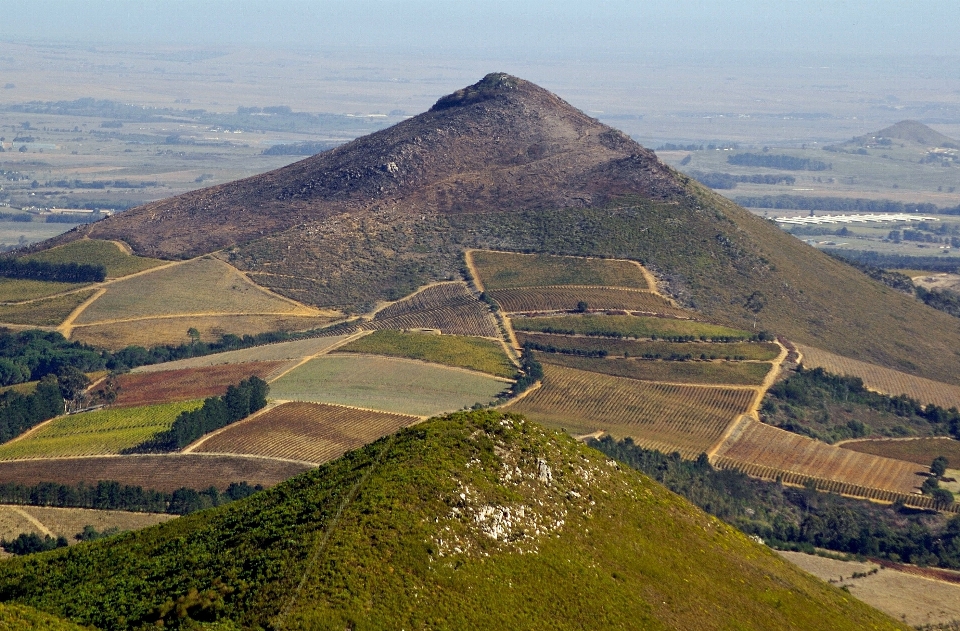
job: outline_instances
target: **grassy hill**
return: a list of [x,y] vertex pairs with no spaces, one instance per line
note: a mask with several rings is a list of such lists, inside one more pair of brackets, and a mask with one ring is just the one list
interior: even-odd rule
[[516,417],[485,410],[428,421],[245,500],[135,533],[0,564],[0,598],[110,630],[162,625],[166,628],[195,628],[195,622],[217,623],[219,629],[254,628],[315,629],[525,628],[764,629],[901,629],[906,627],[779,559],[776,555],[635,472],[623,470],[598,452]]

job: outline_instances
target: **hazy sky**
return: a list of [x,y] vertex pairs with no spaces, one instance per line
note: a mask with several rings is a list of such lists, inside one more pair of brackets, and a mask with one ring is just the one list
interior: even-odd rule
[[527,0],[0,0],[3,29],[0,38],[7,40],[88,41],[102,43],[146,40],[152,43],[241,44],[319,48],[357,46],[407,50],[455,49],[468,54],[561,55],[589,56],[637,50],[771,50],[787,52],[960,55],[960,40],[955,33],[960,21],[960,0],[947,0]]

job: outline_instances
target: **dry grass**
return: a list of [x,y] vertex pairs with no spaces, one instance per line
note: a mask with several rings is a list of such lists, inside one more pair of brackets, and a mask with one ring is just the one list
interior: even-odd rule
[[600,374],[545,364],[543,385],[506,409],[526,415],[532,420],[577,433],[590,433],[602,429],[619,439],[629,436],[640,446],[669,453],[677,451],[685,458],[694,458],[712,447],[736,418],[747,411],[755,393],[753,389],[715,388],[687,385],[666,385]]
[[[808,346],[797,346],[803,355],[803,365],[808,368],[820,367],[829,372],[836,374],[853,376],[861,378],[867,388],[892,395],[906,394],[924,404],[933,403],[945,408],[956,407],[960,408],[960,386],[938,382],[849,358]],[[930,358],[934,363],[937,358]],[[949,352],[943,348],[944,353]]]
[[196,451],[207,453],[247,454],[304,461],[320,464],[338,457],[349,450],[357,448],[419,421],[419,417],[370,411],[330,405],[300,402],[283,404],[251,419],[232,425],[200,444]]
[[0,302],[19,302],[48,296],[80,288],[88,283],[51,282],[23,279],[0,278]]
[[[917,492],[924,478],[917,474],[923,469],[914,464],[857,452],[833,446],[749,419],[743,419],[715,453],[715,463],[723,468],[736,468],[750,475],[771,479],[779,473],[839,483],[837,487],[824,489],[854,495],[865,495],[850,486],[908,495]],[[874,499],[890,499],[879,493]]]
[[26,259],[58,263],[72,263],[96,265],[102,265],[106,268],[108,278],[114,278],[121,277],[158,266],[168,262],[162,260],[130,255],[125,252],[115,243],[108,241],[84,239],[24,257]]
[[81,532],[85,526],[89,525],[101,531],[117,527],[120,531],[135,530],[165,522],[176,517],[176,515],[87,509],[79,508],[66,508],[0,505],[0,537],[8,539],[16,538],[20,533],[36,532],[42,534],[39,529],[22,515],[21,511],[26,513],[38,521],[55,536],[63,536],[72,544],[76,543],[75,535]]
[[947,438],[920,438],[916,439],[894,439],[860,440],[844,442],[841,446],[846,449],[914,463],[928,467],[934,459],[940,456],[946,457],[951,467],[956,468],[960,467],[960,441]]
[[284,314],[319,315],[316,311],[270,294],[245,279],[236,269],[217,259],[206,257],[110,284],[105,294],[86,309],[77,319],[77,324],[184,314]]
[[19,324],[39,326],[55,326],[64,321],[71,312],[93,294],[95,290],[91,289],[70,294],[23,304],[9,305],[0,305],[0,323]]
[[214,486],[223,491],[230,483],[245,481],[252,485],[271,486],[309,469],[306,465],[274,460],[236,456],[214,456],[202,454],[166,454],[156,455],[112,456],[88,458],[57,458],[0,462],[0,477],[3,481],[29,485],[44,481],[72,485],[82,482],[95,485],[99,480],[114,480],[123,484],[169,492],[182,487],[202,489]]
[[342,341],[345,336],[329,336],[303,339],[266,345],[163,363],[137,367],[131,373],[142,373],[200,368],[221,365],[271,361],[286,361],[305,358],[318,354]]
[[581,302],[585,302],[589,310],[618,310],[683,317],[691,317],[696,314],[674,307],[664,298],[650,292],[638,290],[597,287],[556,287],[545,287],[495,290],[486,293],[500,305],[502,311],[509,313],[545,312],[554,311],[575,311]]
[[289,361],[272,361],[219,365],[197,368],[164,371],[158,372],[130,373],[118,376],[119,392],[115,405],[119,407],[139,406],[157,403],[198,399],[222,395],[228,387],[254,375],[266,379],[287,365]]
[[149,319],[98,325],[87,325],[74,327],[70,338],[99,347],[117,350],[130,345],[138,345],[146,347],[163,344],[179,345],[191,341],[186,332],[190,328],[196,328],[204,341],[217,341],[223,334],[250,335],[273,331],[299,331],[322,327],[331,321],[331,317],[294,316],[220,315],[216,316],[185,316],[181,317]]
[[638,265],[630,261],[533,254],[523,254],[493,251],[477,250],[470,254],[486,291],[511,288],[557,285],[590,285],[644,289],[650,288]]
[[768,363],[714,361],[671,361],[625,358],[591,358],[568,355],[544,353],[537,353],[537,357],[541,362],[594,372],[649,381],[701,384],[748,385],[759,386],[773,366]]

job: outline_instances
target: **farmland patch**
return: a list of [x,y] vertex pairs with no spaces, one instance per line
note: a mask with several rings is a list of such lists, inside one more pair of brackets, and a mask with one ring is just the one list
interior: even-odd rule
[[857,440],[844,442],[841,446],[845,449],[915,463],[928,468],[934,459],[940,456],[946,457],[951,468],[960,468],[960,441],[948,438],[941,438],[893,439]]
[[408,333],[386,330],[382,330],[358,339],[338,349],[337,352],[349,352],[404,357],[484,372],[506,378],[512,377],[516,372],[516,368],[506,355],[501,344],[487,339],[448,335],[436,335],[412,332]]
[[773,343],[765,342],[740,342],[722,343],[700,342],[673,342],[621,339],[518,332],[517,339],[521,345],[532,343],[535,349],[567,354],[588,353],[605,353],[610,356],[620,356],[639,357],[650,359],[669,359],[681,357],[692,359],[714,359],[768,361],[775,359],[780,354],[780,347]]
[[22,515],[23,512],[37,520],[55,536],[63,536],[72,544],[76,543],[75,535],[83,531],[84,527],[89,525],[101,532],[114,528],[124,531],[140,529],[168,521],[177,516],[169,514],[71,508],[0,505],[0,538],[12,540],[22,533],[36,532],[42,534],[37,527]]
[[491,401],[508,386],[507,381],[473,372],[404,359],[363,355],[323,355],[310,361],[271,384],[271,399],[331,403],[420,416],[427,416]]
[[64,321],[71,312],[92,296],[95,290],[91,289],[26,303],[7,305],[0,305],[0,323],[19,324],[38,326],[55,326]]
[[575,335],[588,335],[618,337],[649,338],[653,336],[666,338],[681,337],[716,339],[746,340],[753,336],[748,332],[718,325],[689,320],[623,315],[608,315],[589,314],[581,316],[571,315],[549,317],[523,318],[512,318],[511,323],[514,330]]
[[712,361],[671,361],[625,358],[594,358],[536,352],[536,356],[541,362],[571,368],[647,381],[675,382],[697,384],[760,385],[773,366],[769,363]]
[[162,260],[132,255],[122,250],[118,244],[110,241],[83,239],[23,257],[26,260],[34,260],[52,263],[73,263],[91,265],[102,265],[106,268],[107,278],[117,278],[156,267],[168,262]]
[[0,460],[115,454],[126,448],[139,444],[159,432],[170,428],[175,419],[182,411],[195,409],[201,405],[201,401],[183,401],[179,402],[131,408],[113,408],[59,417],[23,437],[0,446]]
[[581,308],[595,310],[622,310],[682,317],[691,317],[696,314],[673,306],[668,300],[652,292],[628,289],[597,287],[579,287],[558,286],[546,287],[494,290],[486,293],[499,304],[502,311],[509,313],[564,311],[572,311]]
[[118,376],[119,392],[115,406],[140,406],[148,404],[195,399],[200,399],[224,394],[228,386],[233,385],[250,376],[256,376],[266,380],[273,374],[287,365],[288,361],[275,361],[271,362],[253,362],[157,372],[131,373]]
[[196,448],[195,452],[246,454],[311,462],[320,464],[338,457],[349,450],[357,448],[419,421],[417,416],[384,413],[332,405],[296,402],[283,404],[264,413],[233,425],[201,442]]
[[471,294],[464,282],[447,282],[430,286],[386,307],[375,314],[372,320],[364,324],[362,328],[373,329],[437,329],[445,334],[494,338],[499,337],[499,331],[489,307]]
[[84,287],[87,283],[76,283],[44,281],[25,279],[0,278],[0,302],[20,302],[44,297],[65,292]]
[[732,422],[748,410],[755,393],[753,389],[660,384],[588,372],[562,366],[544,365],[543,386],[506,408],[538,422],[583,434],[604,430],[616,438],[631,437],[639,446],[668,453],[678,451],[684,458],[695,458],[715,445]]
[[203,454],[165,454],[161,455],[139,455],[78,458],[57,458],[0,462],[0,480],[26,485],[34,485],[41,481],[69,485],[82,483],[94,485],[101,480],[114,480],[126,485],[171,492],[182,487],[203,489],[214,486],[223,491],[233,482],[247,482],[251,485],[271,486],[309,469],[309,465],[259,458],[236,456],[215,456]]
[[486,291],[501,289],[555,285],[588,285],[651,289],[639,265],[631,261],[608,259],[600,259],[540,254],[526,254],[481,250],[474,250],[469,253]]
[[139,367],[130,372],[141,373],[200,368],[213,366],[254,362],[283,361],[306,358],[321,352],[341,342],[347,336],[331,336],[281,342],[248,348]]

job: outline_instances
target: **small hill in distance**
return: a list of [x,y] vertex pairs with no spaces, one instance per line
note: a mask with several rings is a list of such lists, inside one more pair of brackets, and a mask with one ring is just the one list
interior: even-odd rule
[[624,468],[564,434],[551,432],[521,418],[488,409],[432,419],[379,441],[252,497],[142,531],[0,564],[0,599],[110,631],[131,628],[198,629],[197,623],[214,623],[217,628],[348,629],[548,629],[622,628],[712,630],[727,629],[906,629],[901,624],[780,559],[777,555],[636,472]]
[[918,121],[904,120],[871,134],[856,137],[840,146],[859,146],[863,147],[888,145],[895,141],[914,143],[928,147],[960,148],[960,142],[938,132]]

